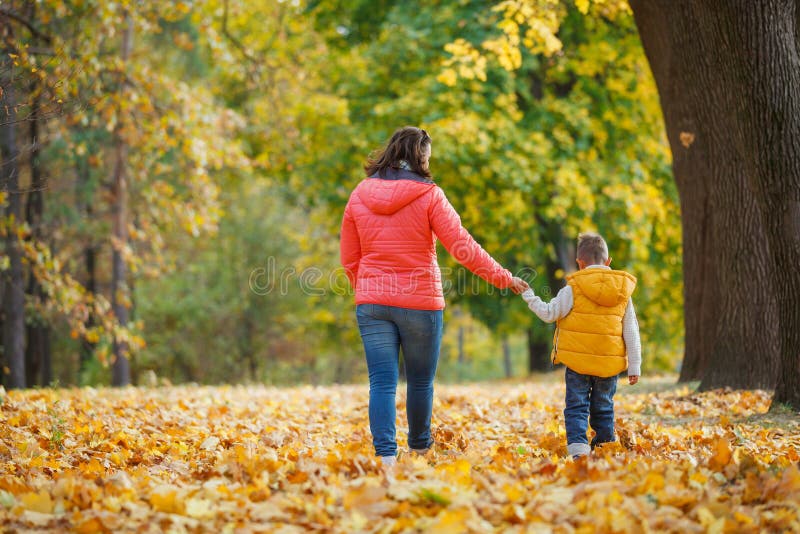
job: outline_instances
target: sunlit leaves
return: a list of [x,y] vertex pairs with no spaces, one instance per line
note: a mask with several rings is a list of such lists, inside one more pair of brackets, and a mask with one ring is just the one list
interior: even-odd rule
[[465,79],[477,79],[481,81],[486,81],[486,58],[468,42],[463,39],[457,39],[455,42],[449,43],[445,46],[445,50],[454,56],[444,63],[444,69],[437,79],[443,83],[452,87],[459,76]]
[[[480,50],[489,71],[498,67],[512,71],[517,99],[496,110],[515,110],[513,127],[522,136],[537,136],[533,150],[515,151],[514,158],[529,161],[510,172],[514,177],[513,187],[524,189],[528,211],[510,210],[504,204],[492,210],[472,210],[473,197],[481,207],[494,200],[491,193],[474,197],[475,183],[459,200],[467,205],[463,212],[466,227],[484,227],[488,216],[515,229],[514,234],[527,236],[527,247],[519,251],[515,239],[499,239],[500,250],[510,252],[525,265],[534,266],[539,274],[547,258],[563,263],[555,254],[561,234],[571,242],[580,231],[598,230],[608,238],[615,266],[633,272],[641,282],[634,299],[638,306],[646,350],[655,366],[671,365],[680,351],[681,327],[680,232],[677,195],[669,173],[669,156],[656,89],[639,42],[627,3],[621,0],[564,2],[535,0],[499,1],[492,10],[500,15],[494,34],[466,46],[446,47],[448,65],[458,61],[474,62],[467,50]],[[497,179],[510,171],[498,172],[509,153],[493,153],[480,168]],[[457,87],[458,79],[445,68],[440,75],[448,85]],[[482,119],[475,128],[487,130],[498,122]],[[451,123],[466,133],[464,113]],[[575,267],[569,261],[560,267],[569,270]],[[543,290],[544,275],[538,289]]]

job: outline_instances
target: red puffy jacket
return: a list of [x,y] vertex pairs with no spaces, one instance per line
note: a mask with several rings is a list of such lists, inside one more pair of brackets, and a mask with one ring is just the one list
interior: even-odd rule
[[342,225],[340,246],[341,260],[350,282],[356,288],[356,304],[369,303],[424,310],[437,310],[445,308],[440,271],[437,263],[435,241],[437,237],[448,251],[465,267],[498,288],[507,288],[512,282],[512,274],[496,262],[472,237],[461,225],[461,220],[441,189],[433,183],[407,171],[389,173],[393,180],[375,177],[363,180],[352,193],[345,209]]

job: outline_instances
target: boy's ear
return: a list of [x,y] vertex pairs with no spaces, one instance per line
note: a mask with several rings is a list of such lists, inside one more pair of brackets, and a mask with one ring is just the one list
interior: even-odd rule
[[605,262],[604,264],[607,266],[610,266],[612,259],[610,256]]

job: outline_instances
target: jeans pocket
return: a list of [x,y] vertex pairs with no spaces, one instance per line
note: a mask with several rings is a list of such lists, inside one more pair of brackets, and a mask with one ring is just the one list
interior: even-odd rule
[[403,314],[406,325],[414,329],[425,331],[432,331],[436,329],[437,325],[437,316],[436,312],[428,310],[405,309]]
[[593,387],[594,390],[606,396],[611,396],[615,393],[618,379],[615,375],[613,377],[598,379],[594,382]]

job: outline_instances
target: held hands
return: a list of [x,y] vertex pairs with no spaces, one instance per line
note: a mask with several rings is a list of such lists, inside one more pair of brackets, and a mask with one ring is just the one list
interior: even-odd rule
[[522,279],[518,277],[513,277],[511,285],[509,287],[514,293],[518,295],[530,288],[529,284]]
[[631,385],[638,383],[639,378],[640,377],[636,375],[632,375],[628,377],[629,383]]

